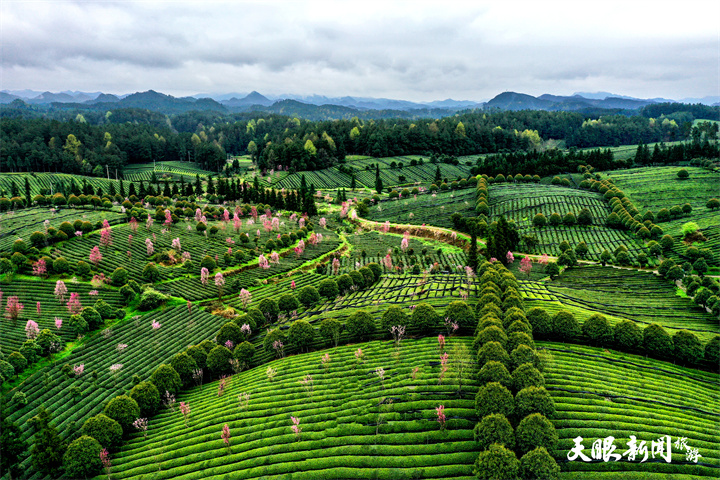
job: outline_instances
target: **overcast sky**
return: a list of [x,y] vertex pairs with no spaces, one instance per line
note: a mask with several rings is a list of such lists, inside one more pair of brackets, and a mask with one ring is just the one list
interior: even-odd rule
[[68,90],[97,91],[120,94],[151,89],[178,96],[200,93],[246,92],[366,96],[425,101],[444,99],[485,100],[507,90],[539,95],[602,91],[645,98],[679,98],[720,95],[720,1],[562,1],[392,1],[245,1],[241,2],[179,1],[138,2],[1,0],[1,57],[0,89]]

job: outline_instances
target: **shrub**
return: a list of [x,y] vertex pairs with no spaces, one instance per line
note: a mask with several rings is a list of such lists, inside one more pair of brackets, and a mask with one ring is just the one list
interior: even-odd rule
[[613,338],[612,329],[607,319],[602,315],[598,314],[594,314],[587,319],[586,319],[582,326],[582,331],[586,336],[590,338],[592,344],[601,346],[609,344]]
[[152,374],[150,380],[155,386],[160,393],[161,396],[165,395],[166,391],[173,395],[177,393],[181,386],[181,380],[178,373],[168,364],[162,364],[155,369],[155,370]]
[[424,303],[419,303],[410,315],[408,329],[417,332],[425,333],[439,326],[440,321],[440,317],[431,305]]
[[250,367],[253,358],[255,354],[255,347],[252,343],[245,341],[236,346],[233,353],[234,358],[238,360],[241,364],[245,366]]
[[677,177],[682,180],[689,178],[689,172],[685,169],[680,169],[677,173]]
[[386,337],[390,336],[390,331],[393,326],[409,326],[410,322],[408,317],[403,308],[396,306],[390,306],[383,315],[380,321],[382,334]]
[[457,300],[450,303],[445,310],[445,317],[449,318],[451,322],[457,323],[460,327],[462,329],[468,330],[474,327],[476,322],[472,309],[463,301]]
[[14,367],[8,362],[0,359],[0,376],[8,380],[14,377],[16,373]]
[[480,450],[486,450],[493,444],[499,444],[511,449],[515,446],[515,437],[513,429],[507,418],[501,414],[492,414],[484,417],[474,428],[474,437],[476,442],[479,446]]
[[488,342],[495,342],[500,344],[504,348],[506,347],[508,338],[506,333],[502,328],[495,326],[489,326],[477,334],[474,342],[474,346],[478,347],[482,346]]
[[326,345],[337,345],[337,341],[340,339],[340,329],[342,328],[342,324],[333,318],[325,318],[320,324],[320,335],[324,340]]
[[363,277],[365,286],[370,286],[375,283],[376,279],[374,273],[367,267],[363,267],[358,270],[358,271]]
[[232,353],[228,348],[223,345],[218,345],[209,352],[207,358],[207,367],[213,375],[218,376],[229,373],[233,370],[229,361],[233,358]]
[[352,339],[357,339],[361,340],[369,338],[373,334],[375,333],[375,322],[372,316],[364,310],[359,310],[352,315],[351,315],[347,321],[346,325],[349,334]]
[[135,299],[136,293],[129,285],[123,285],[120,289],[120,294],[122,298],[123,304],[127,306]]
[[143,280],[148,283],[154,283],[160,280],[160,273],[155,263],[151,262],[147,263],[143,269],[142,274]]
[[180,377],[182,384],[186,386],[190,385],[193,381],[193,373],[198,367],[194,359],[185,352],[180,352],[173,357],[170,362],[171,367],[177,372]]
[[578,323],[573,314],[566,310],[562,310],[553,315],[551,323],[552,327],[553,337],[565,341],[569,341],[577,337],[581,331]]
[[186,353],[195,360],[196,364],[198,368],[202,369],[206,367],[207,351],[202,347],[198,345],[194,345],[196,346],[191,346],[187,348]]
[[705,345],[704,350],[704,359],[716,368],[720,361],[720,336],[716,335]]
[[560,469],[555,460],[548,452],[546,448],[542,447],[538,447],[523,455],[520,461],[520,469],[522,478],[537,480],[555,480],[559,479],[559,475]]
[[211,255],[205,255],[201,261],[200,267],[203,268],[207,268],[209,272],[213,272],[217,267],[217,265],[213,257],[209,256]]
[[98,313],[103,320],[112,319],[116,317],[117,311],[115,308],[110,305],[103,299],[99,299],[94,305],[93,307]]
[[529,310],[526,314],[527,318],[531,325],[533,334],[538,339],[546,339],[552,337],[552,321],[550,315],[542,308],[535,307]]
[[111,277],[113,285],[117,287],[122,287],[127,283],[128,279],[128,273],[126,269],[122,267],[117,267],[113,272]]
[[100,443],[95,439],[87,435],[83,435],[70,443],[63,456],[63,462],[66,476],[70,478],[87,478],[96,476],[102,470],[102,463],[100,458],[100,454],[102,450]]
[[131,390],[129,395],[137,402],[142,417],[148,417],[153,415],[157,410],[160,404],[161,400],[160,394],[157,387],[152,383],[148,381],[143,381],[134,386]]
[[342,275],[338,276],[336,282],[341,293],[345,293],[345,292],[349,291],[353,284],[352,278],[347,274]]
[[497,382],[492,382],[487,384],[479,389],[475,399],[476,410],[479,417],[484,417],[491,414],[501,414],[507,416],[513,415],[514,407],[514,399],[508,388]]
[[514,370],[512,374],[513,387],[518,391],[528,387],[534,386],[537,387],[544,386],[545,382],[544,377],[532,364],[527,363],[521,365]]
[[233,346],[238,344],[245,339],[245,335],[242,331],[240,326],[232,322],[228,322],[223,325],[219,331],[216,336],[216,340],[218,345],[225,345],[228,340],[232,342]]
[[534,342],[531,336],[523,332],[514,332],[508,335],[507,350],[512,351],[520,345],[524,344],[525,345],[532,348],[535,348]]
[[477,358],[478,366],[482,368],[488,361],[496,361],[501,363],[507,367],[510,361],[510,358],[507,352],[499,342],[490,341],[484,344],[478,351]]
[[695,334],[687,330],[680,330],[672,336],[673,344],[673,350],[675,358],[686,364],[695,364],[700,362],[703,357],[703,348],[701,343]]
[[80,314],[87,323],[90,330],[94,330],[98,328],[103,325],[103,318],[97,310],[93,307],[85,307]]
[[373,262],[366,265],[372,272],[376,281],[377,281],[381,278],[382,272],[382,267],[378,264],[379,263]]
[[276,328],[267,332],[266,336],[263,340],[263,347],[266,352],[270,352],[274,350],[273,345],[276,341],[284,343],[287,341],[286,336],[280,329]]
[[516,348],[511,351],[510,357],[511,365],[516,368],[523,364],[528,363],[540,369],[540,361],[536,349],[524,344],[519,344]]
[[258,309],[262,314],[264,318],[264,323],[269,323],[271,324],[276,322],[280,311],[278,304],[274,299],[270,298],[265,298],[258,304]]
[[356,271],[352,271],[348,273],[353,282],[353,284],[357,289],[361,289],[365,287],[365,282],[364,278],[360,272]]
[[61,274],[65,274],[69,272],[70,268],[69,262],[63,257],[59,257],[53,261],[53,269],[56,273]]
[[317,289],[313,286],[304,286],[298,293],[298,300],[307,308],[316,303],[320,302],[320,296]]
[[101,446],[109,450],[113,450],[122,445],[122,441],[123,429],[117,421],[101,413],[86,420],[82,427],[82,434],[96,439]]
[[139,304],[137,308],[141,311],[145,311],[152,310],[159,307],[167,301],[170,298],[157,290],[151,288],[147,288],[141,295]]
[[550,450],[554,449],[558,442],[558,435],[552,423],[544,416],[538,413],[534,413],[521,420],[516,430],[516,441],[518,449],[523,452],[527,452],[537,447],[543,447]]
[[529,386],[522,389],[516,394],[515,401],[515,414],[517,418],[524,418],[529,415],[534,413],[538,413],[551,418],[555,413],[555,409],[554,402],[548,391],[542,386]]
[[107,416],[119,423],[125,433],[131,431],[132,424],[140,415],[139,407],[136,401],[129,396],[125,395],[120,395],[109,401],[106,405],[103,413]]
[[641,346],[643,339],[642,333],[639,327],[632,320],[623,320],[615,325],[613,329],[613,336],[615,345],[622,350],[631,352],[636,350]]
[[338,283],[331,279],[325,279],[320,282],[318,289],[318,293],[329,300],[335,299],[339,293]]
[[314,340],[315,336],[315,329],[305,320],[296,320],[290,327],[287,338],[289,342],[297,347],[301,351],[308,349]]
[[480,370],[478,374],[478,379],[480,382],[487,383],[496,382],[508,387],[512,385],[512,378],[508,370],[505,365],[497,361],[488,361]]
[[514,452],[498,444],[491,444],[488,449],[480,453],[474,465],[473,472],[479,480],[516,480],[520,468],[520,464]]
[[28,362],[26,358],[22,354],[18,352],[13,352],[7,357],[7,361],[13,368],[14,374],[18,375],[24,371],[28,367]]
[[651,324],[643,330],[643,348],[647,353],[659,358],[666,358],[671,356],[673,352],[673,345],[672,340],[668,333],[658,324]]

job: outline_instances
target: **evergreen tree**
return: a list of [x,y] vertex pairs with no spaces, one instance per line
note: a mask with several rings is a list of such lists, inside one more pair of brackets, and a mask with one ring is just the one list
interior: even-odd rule
[[379,167],[380,166],[376,164],[376,172],[375,187],[377,194],[381,194],[383,190],[383,184],[382,180],[380,176]]
[[471,237],[470,245],[468,255],[468,266],[472,268],[473,272],[477,272],[478,262],[477,232],[477,229],[474,224],[469,224],[470,229]]
[[442,182],[442,178],[440,169],[439,165],[437,165],[433,184],[434,182],[437,186],[438,185]]
[[195,195],[198,196],[202,195],[204,193],[201,181],[199,174],[196,174],[195,187]]
[[0,450],[2,453],[0,456],[0,476],[9,472],[11,478],[19,476],[22,472],[19,464],[26,455],[28,447],[27,442],[22,439],[22,433],[19,427],[4,417],[0,426]]
[[35,468],[45,475],[52,475],[56,476],[58,471],[62,464],[63,456],[66,449],[66,445],[60,437],[56,429],[50,422],[51,416],[42,406],[39,413],[34,417],[31,420],[39,431],[35,436],[35,442],[31,448],[32,461]]
[[31,191],[30,185],[28,177],[25,177],[24,182],[25,192],[26,206],[30,206],[32,202]]
[[207,183],[206,192],[210,195],[214,195],[216,191],[214,183],[211,175],[207,175]]
[[119,194],[124,198],[126,197],[123,179],[121,178],[119,182]]
[[355,191],[356,189],[356,177],[354,173],[351,176],[351,181],[350,185],[351,191]]

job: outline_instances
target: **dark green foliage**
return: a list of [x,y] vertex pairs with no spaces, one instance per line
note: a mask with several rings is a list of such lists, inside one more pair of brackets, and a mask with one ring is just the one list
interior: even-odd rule
[[570,341],[578,337],[580,333],[580,326],[572,313],[565,310],[560,310],[552,318],[551,323],[552,327],[553,337],[563,341]]
[[230,361],[233,357],[232,353],[228,348],[223,345],[218,345],[209,352],[207,358],[207,367],[214,376],[218,376],[230,373],[232,369]]
[[556,480],[560,478],[559,475],[560,469],[555,460],[548,452],[546,448],[542,447],[538,447],[521,456],[520,463],[521,477],[525,479],[542,480]]
[[673,343],[671,338],[667,332],[658,324],[651,324],[643,330],[643,349],[649,354],[659,358],[667,358],[671,356],[673,352]]
[[550,262],[545,266],[544,270],[544,274],[545,273],[552,279],[558,275],[559,275],[560,271],[560,269],[558,263],[554,262]]
[[542,386],[529,386],[522,389],[516,394],[515,401],[515,414],[517,418],[524,418],[533,413],[539,413],[550,418],[556,413],[554,402],[548,391]]
[[318,293],[329,300],[334,300],[339,293],[338,283],[331,279],[325,279],[320,282],[318,289]]
[[482,368],[488,361],[496,361],[501,363],[507,367],[510,362],[510,358],[504,347],[498,342],[489,341],[480,347],[477,357],[478,366]]
[[516,391],[519,391],[528,387],[539,387],[544,386],[545,382],[544,377],[539,370],[529,363],[521,365],[514,370],[512,374],[512,378],[513,386]]
[[381,318],[381,331],[385,337],[389,337],[391,335],[390,331],[393,326],[406,326],[410,325],[409,319],[403,308],[393,305],[388,308]]
[[290,327],[287,338],[289,342],[301,351],[309,349],[310,346],[314,340],[315,336],[315,329],[305,320],[296,320]]
[[216,336],[216,340],[218,345],[225,345],[227,341],[232,341],[233,347],[239,343],[244,340],[245,336],[242,331],[240,326],[232,322],[226,322],[221,328],[218,332]]
[[[99,312],[93,307],[85,307],[80,314],[87,323],[89,330],[94,330],[98,328],[103,325],[103,318]],[[110,313],[107,310],[106,313]]]
[[98,299],[92,308],[94,308],[100,316],[102,320],[112,319],[116,318],[117,313],[117,309],[112,306],[102,299]]
[[213,272],[217,267],[217,265],[213,257],[209,256],[211,255],[205,255],[201,261],[200,267],[203,268],[207,268],[209,272]]
[[101,413],[86,420],[82,427],[82,434],[93,438],[98,441],[102,448],[106,448],[111,451],[122,445],[122,441],[123,429],[117,421],[108,417],[105,414]]
[[493,444],[498,444],[503,445],[509,449],[513,449],[515,445],[515,437],[513,429],[507,418],[501,414],[492,414],[484,417],[474,428],[474,437],[476,442],[481,450],[487,450]]
[[284,343],[286,342],[286,335],[278,328],[269,331],[263,340],[263,346],[265,351],[268,352],[273,351],[274,349],[273,345],[276,341]]
[[28,365],[36,362],[41,353],[41,349],[37,344],[35,340],[26,340],[20,348],[19,353],[23,355],[27,359]]
[[193,372],[198,368],[197,364],[193,358],[185,352],[180,352],[173,357],[170,362],[171,367],[177,372],[180,377],[182,384],[185,386],[191,385],[193,381]]
[[558,435],[552,423],[544,416],[538,413],[534,413],[524,418],[520,422],[516,430],[516,442],[519,450],[524,453],[532,450],[537,447],[543,447],[549,450],[553,450],[558,442]]
[[349,274],[353,282],[353,284],[357,289],[361,289],[365,287],[365,282],[364,278],[360,272],[356,271],[350,271]]
[[125,433],[132,431],[132,424],[140,415],[140,410],[136,401],[128,395],[121,395],[115,397],[108,402],[105,407],[103,413],[112,419],[116,420],[120,425]]
[[496,444],[492,444],[488,449],[480,453],[474,465],[473,472],[479,480],[516,480],[520,468],[520,464],[514,452],[501,445]]
[[320,295],[315,287],[311,286],[304,286],[298,293],[298,300],[307,308],[314,304],[318,303],[320,300]]
[[159,391],[155,384],[147,381],[143,381],[134,386],[131,390],[129,395],[136,401],[140,410],[140,415],[144,417],[150,417],[156,412],[160,404],[161,400]]
[[496,361],[488,361],[480,370],[478,374],[478,380],[483,383],[497,382],[509,388],[512,384],[512,378],[508,370],[504,364]]
[[534,342],[531,336],[523,332],[514,332],[508,335],[508,340],[506,348],[511,352],[516,349],[520,345],[525,345],[530,347],[535,348]]
[[4,475],[9,472],[11,477],[18,477],[22,471],[19,463],[26,457],[28,449],[28,445],[26,441],[22,439],[22,432],[17,424],[10,422],[7,418],[3,418],[0,424],[0,451],[3,453],[0,456],[0,475]]
[[458,324],[461,329],[467,330],[474,329],[476,325],[476,321],[472,309],[463,301],[457,300],[450,303],[446,308],[444,314],[450,321]]
[[375,277],[375,281],[379,280],[382,274],[382,268],[378,263],[374,262],[370,263],[365,266],[370,269]]
[[59,345],[62,347],[64,343],[59,336],[53,333],[48,329],[43,329],[40,333],[35,339],[35,341],[40,349],[40,354],[45,357],[51,353],[51,349],[53,345],[57,346]]
[[195,360],[196,364],[198,368],[202,369],[206,367],[207,353],[203,347],[196,345],[187,348],[186,353]]
[[488,342],[496,342],[500,344],[504,348],[506,347],[508,338],[506,333],[502,328],[495,326],[489,326],[483,330],[478,333],[475,339],[474,344],[475,348],[480,348]]
[[123,285],[120,289],[120,293],[122,297],[124,305],[128,305],[134,300],[136,296],[136,292],[128,285]]
[[704,350],[704,359],[712,365],[714,365],[716,370],[720,362],[720,336],[716,335],[705,345]]
[[341,294],[342,293],[345,293],[350,290],[353,284],[352,278],[348,274],[344,274],[337,277],[336,282]]
[[373,334],[375,333],[376,328],[374,319],[369,313],[364,310],[359,310],[351,315],[347,321],[346,327],[351,338],[357,340],[361,340],[369,338]]
[[673,352],[675,357],[681,362],[687,364],[695,364],[700,362],[703,357],[703,346],[695,334],[687,330],[680,330],[674,334],[672,338],[673,342]]
[[586,319],[582,326],[582,331],[590,340],[592,344],[600,346],[608,345],[613,340],[613,333],[611,327],[605,316],[598,314],[594,314],[587,319]]
[[642,344],[643,338],[642,332],[635,322],[628,320],[623,320],[615,325],[613,328],[613,334],[614,344],[619,348],[625,351],[632,352],[640,348]]
[[410,316],[408,326],[407,324],[408,330],[415,332],[426,333],[440,326],[440,317],[435,309],[430,305],[424,302],[417,305]]
[[370,286],[375,283],[376,279],[374,274],[371,269],[367,267],[363,267],[358,270],[358,272],[363,276],[365,287]]
[[504,414],[506,417],[512,415],[514,408],[514,399],[510,391],[504,386],[497,382],[492,382],[487,384],[479,389],[475,399],[476,410],[479,417],[484,417],[491,414]]
[[0,375],[5,379],[10,379],[12,378],[17,374],[12,364],[6,361],[0,359]]
[[238,360],[244,367],[249,367],[255,354],[255,347],[252,343],[245,341],[236,346],[233,352],[234,358]]
[[526,312],[526,316],[532,327],[533,336],[538,339],[547,339],[551,337],[553,329],[552,328],[552,320],[549,314],[542,308],[535,307]]
[[324,339],[326,345],[331,345],[336,346],[339,340],[340,332],[342,326],[340,322],[333,318],[326,318],[321,321],[319,329],[321,337]]
[[97,440],[87,435],[84,435],[70,443],[63,457],[63,463],[66,475],[71,478],[84,478],[93,477],[101,472],[102,466],[100,455],[102,447]]
[[168,364],[162,364],[157,367],[151,376],[150,380],[156,387],[160,393],[161,399],[165,394],[166,391],[173,395],[174,395],[179,391],[182,382],[177,372]]
[[151,288],[147,288],[141,295],[139,304],[137,308],[141,311],[145,311],[152,310],[159,307],[169,299],[167,296]]
[[128,279],[128,273],[126,269],[122,267],[117,267],[113,272],[111,277],[113,286],[118,287],[122,287],[127,283]]
[[[28,361],[21,353],[17,352],[12,352],[7,358],[6,362],[12,366],[15,375],[18,375],[23,372],[28,365]],[[4,376],[5,376],[3,372],[0,372]]]
[[520,344],[514,349],[513,349],[510,355],[510,359],[511,365],[515,368],[523,364],[527,363],[532,365],[539,369],[540,369],[540,361],[536,349],[524,344]]
[[264,318],[264,322],[259,325],[264,325],[266,322],[271,324],[276,322],[280,311],[277,303],[274,299],[270,298],[264,298],[258,306],[258,310],[261,312]]
[[160,273],[155,263],[151,262],[146,264],[142,272],[142,276],[144,281],[150,283],[154,283],[160,280]]

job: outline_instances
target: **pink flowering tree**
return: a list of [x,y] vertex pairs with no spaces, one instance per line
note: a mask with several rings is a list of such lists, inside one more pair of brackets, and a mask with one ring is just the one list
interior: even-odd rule
[[178,253],[182,251],[181,243],[179,238],[174,238],[176,239],[173,239],[171,244],[171,248],[177,251]]
[[298,222],[299,229],[304,227],[306,222],[305,218],[300,218]]
[[33,340],[39,335],[40,331],[37,323],[32,320],[28,320],[26,324],[25,329],[26,335],[28,339]]
[[228,449],[228,452],[230,452],[230,441],[231,435],[229,427],[226,423],[222,428],[221,437],[222,439]]
[[441,334],[439,334],[438,337],[439,349],[442,351],[445,347],[445,336],[444,336]]
[[238,233],[242,225],[242,222],[237,213],[235,213],[233,219],[233,224],[235,232],[236,233]]
[[186,429],[188,426],[188,421],[191,410],[188,403],[182,402],[180,402],[180,410],[183,416]]
[[270,262],[273,264],[278,265],[280,262],[280,257],[278,253],[273,251],[270,256]]
[[82,306],[80,301],[79,294],[75,292],[70,293],[70,298],[66,305],[70,315],[74,315],[79,314],[83,307]]
[[243,304],[243,308],[246,310],[250,304],[252,300],[252,294],[247,290],[243,288],[239,293],[239,298],[242,304]]
[[508,264],[512,264],[514,261],[514,256],[511,251],[508,251],[506,255],[506,259]]
[[99,454],[101,462],[102,465],[105,470],[107,477],[110,478],[110,470],[112,465],[111,462],[109,453],[107,449],[103,448]]
[[39,302],[36,302],[36,311],[39,316],[41,313],[41,302],[37,301]]
[[260,254],[259,258],[258,259],[258,264],[260,268],[265,269],[269,269],[270,267],[268,260],[265,258],[263,254]]
[[146,222],[146,230],[151,230],[152,227],[154,223],[154,220],[150,214],[148,214]]
[[128,247],[131,247],[132,245],[133,236],[132,234],[128,234]]
[[33,265],[33,273],[35,276],[44,277],[47,273],[47,266],[45,260],[41,258],[36,262]]
[[383,263],[387,271],[392,271],[393,269],[392,259],[390,255],[391,254],[387,254],[385,258],[384,256]]
[[59,330],[63,327],[62,326],[63,322],[61,318],[57,317],[55,317],[54,320],[55,325],[58,331]]
[[326,217],[322,217],[319,221],[319,226],[322,228],[326,228],[327,222],[325,218]]
[[390,223],[389,221],[385,221],[383,225],[382,230],[384,233],[388,233],[390,228]]
[[300,419],[296,417],[292,416],[291,417],[292,424],[291,428],[296,437],[296,441],[299,441],[301,437],[301,434],[302,430],[300,426],[299,428],[300,420]]
[[278,217],[274,217],[271,222],[272,226],[272,229],[275,231],[279,231],[280,227],[280,222]]
[[549,262],[549,258],[548,254],[543,254],[539,260],[538,259],[538,264],[542,266],[543,267],[543,271],[546,266],[547,266]]
[[439,384],[441,384],[448,369],[449,357],[449,356],[447,352],[442,355],[440,359],[441,369],[439,376]]
[[107,219],[103,220],[103,225],[101,231],[100,243],[103,248],[107,249],[107,247],[111,246],[113,242],[112,241],[112,235],[109,223]]
[[441,406],[436,407],[437,421],[439,422],[441,430],[444,430],[446,426],[446,417],[444,411],[444,405],[439,405]]
[[139,224],[135,217],[132,217],[129,222],[129,226],[130,226],[132,232],[135,233],[137,232]]
[[89,260],[94,264],[96,268],[103,257],[98,246],[94,246],[96,247],[93,247],[89,255]]
[[222,299],[222,290],[225,284],[225,280],[223,274],[219,271],[215,276],[214,280],[215,284],[218,289],[218,293],[219,299]]
[[16,323],[21,313],[25,306],[19,301],[19,296],[11,296],[7,298],[6,309],[6,317],[11,320],[14,325]]
[[332,264],[332,268],[334,276],[335,275],[337,275],[341,266],[340,262],[338,258],[334,258]]
[[532,261],[529,256],[525,256],[525,257],[521,259],[520,264],[519,271],[524,274],[529,278],[532,270]]
[[142,432],[144,437],[146,440],[148,424],[147,418],[137,418],[133,423],[133,427]]
[[408,250],[409,244],[409,243],[407,238],[403,238],[401,241],[401,245],[400,246],[403,253],[404,253]]
[[207,286],[208,281],[209,277],[209,271],[206,267],[202,267],[201,270],[201,282],[203,286]]
[[164,225],[169,228],[170,227],[172,226],[173,222],[171,213],[168,208],[164,211],[165,217]]

